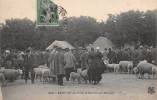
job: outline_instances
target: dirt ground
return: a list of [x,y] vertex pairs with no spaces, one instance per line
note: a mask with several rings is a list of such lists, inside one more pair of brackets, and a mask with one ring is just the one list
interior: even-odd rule
[[35,84],[31,84],[30,79],[29,81],[26,85],[24,82],[24,80],[16,80],[15,82],[11,83],[9,83],[6,87],[2,87],[2,91],[3,99],[6,100],[52,100],[52,98],[60,97],[60,99],[65,99],[64,96],[67,96],[72,98],[76,98],[76,95],[78,98],[76,99],[81,99],[80,96],[89,96],[89,97],[85,99],[89,99],[89,98],[94,99],[98,99],[95,97],[96,98],[90,98],[94,95],[97,95],[98,98],[103,97],[108,98],[108,100],[113,99],[120,100],[124,97],[127,99],[132,100],[139,99],[143,100],[152,99],[155,97],[156,97],[156,93],[152,95],[151,95],[147,93],[148,89],[149,86],[153,86],[157,91],[157,79],[138,79],[134,76],[136,75],[121,74],[109,73],[105,73],[104,75],[103,73],[103,78],[101,82],[97,85],[85,84],[86,83],[79,84],[70,82],[64,81],[64,86],[59,86],[55,83],[48,83],[44,84],[38,81],[39,82],[35,82]]

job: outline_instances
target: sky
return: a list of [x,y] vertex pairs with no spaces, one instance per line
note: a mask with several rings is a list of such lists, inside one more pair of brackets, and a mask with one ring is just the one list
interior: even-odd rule
[[[157,0],[51,0],[53,1],[57,4],[63,7],[67,10],[68,14],[67,15],[68,17],[73,16],[79,17],[80,16],[90,16],[95,18],[99,21],[108,19],[107,18],[107,15],[110,14],[118,14],[122,12],[125,12],[129,10],[137,10],[144,11],[157,9]],[[26,18],[30,19],[34,21],[36,20],[36,0],[0,0],[0,23],[4,23],[6,19],[17,18],[21,18],[19,19]]]

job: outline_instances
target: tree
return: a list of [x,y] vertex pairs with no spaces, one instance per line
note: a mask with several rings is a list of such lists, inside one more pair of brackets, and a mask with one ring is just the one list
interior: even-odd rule
[[25,18],[26,19],[20,20],[21,19],[16,19],[6,20],[6,23],[1,31],[2,41],[1,40],[2,44],[2,48],[6,48],[19,49],[21,50],[26,48],[27,46],[31,45],[33,34],[34,36],[34,30],[35,24],[31,21],[30,20]]
[[117,46],[122,46],[126,43],[131,44],[137,44],[139,42],[144,45],[155,45],[156,31],[155,32],[156,14],[156,10],[152,11],[148,11],[146,12],[138,11],[131,11],[125,12],[115,16],[110,14],[109,17],[104,25],[104,34],[105,32],[110,33],[108,36]]
[[35,22],[32,21],[26,18],[22,19],[14,19],[6,20],[6,24],[4,25],[0,31],[1,39],[1,48],[4,49],[10,48],[13,49],[24,50],[31,46],[35,49],[39,50],[43,50],[55,40],[63,40],[67,41],[73,45],[77,47],[81,46],[85,46],[94,42],[98,37],[102,35],[102,34],[110,39],[119,47],[123,46],[126,43],[135,45],[139,42],[143,45],[155,45],[156,39],[156,26],[157,10],[144,12],[140,11],[136,11],[130,10],[132,11],[125,12],[118,15],[114,15],[110,14],[107,16],[109,16],[106,22],[100,22],[102,23],[97,22],[94,18],[86,16],[76,17],[70,17],[66,19],[66,21],[61,20],[60,22],[60,26],[56,27],[36,27]]
[[91,17],[82,16],[78,18],[76,17],[71,17],[67,19],[67,32],[65,36],[65,39],[69,42],[76,46],[85,46],[85,45],[90,43],[94,41],[95,41],[95,40],[99,35],[100,33],[99,24],[95,19]]

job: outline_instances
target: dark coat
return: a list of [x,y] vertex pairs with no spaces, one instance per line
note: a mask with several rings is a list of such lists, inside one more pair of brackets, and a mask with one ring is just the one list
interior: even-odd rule
[[59,51],[60,52],[56,52],[54,59],[54,73],[55,75],[60,74],[65,74],[64,69],[64,53]]
[[146,54],[145,59],[150,63],[152,63],[153,57],[151,52],[147,51]]
[[83,69],[88,68],[88,52],[84,52],[81,56],[81,68]]
[[96,68],[104,66],[103,65],[103,60],[102,59],[103,55],[99,52],[90,52],[88,56],[88,62],[89,68]]
[[30,54],[26,54],[24,57],[24,70],[30,70],[31,66],[32,68],[33,62],[33,58],[32,54],[28,55]]

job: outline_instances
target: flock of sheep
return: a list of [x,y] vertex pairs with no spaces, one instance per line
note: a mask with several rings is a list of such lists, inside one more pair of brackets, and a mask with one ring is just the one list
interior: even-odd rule
[[[23,71],[20,69],[9,69],[1,68],[0,71],[0,81],[1,85],[6,86],[8,82],[12,82],[17,79],[20,78],[22,78],[22,75],[24,75]],[[40,81],[46,82],[46,80],[47,82],[50,75],[50,70],[47,66],[43,65],[41,65],[37,68],[35,68],[33,69],[35,73],[35,79],[40,79]],[[31,76],[30,74],[29,76]]]
[[[133,66],[133,62],[131,61],[120,61],[119,64],[108,64],[107,62],[103,62],[105,63],[106,70],[110,72],[119,73],[125,73],[123,72],[130,74],[134,74],[139,78],[143,79],[145,74],[148,74],[148,77],[149,79],[151,75],[153,79],[157,78],[157,66],[154,65],[144,60],[144,61],[139,62],[137,66],[135,67]],[[7,69],[1,68],[0,71],[0,81],[2,85],[7,84],[7,81],[13,81],[17,79],[23,74],[22,70],[18,69]],[[49,69],[46,65],[41,65],[36,68],[34,68],[35,76],[36,81],[37,79],[44,83],[47,82],[49,82],[51,77],[55,78],[51,75],[50,67]],[[70,75],[70,80],[73,82],[77,80],[78,83],[81,83],[82,81],[83,80],[86,84],[88,81],[88,73],[87,75],[88,70],[87,69],[83,70],[80,68],[78,68],[76,72],[71,72]]]
[[[134,74],[139,78],[143,79],[145,74],[148,74],[148,77],[149,79],[151,75],[153,79],[157,78],[157,66],[153,65],[154,64],[148,63],[145,59],[144,61],[140,61],[136,67],[135,68],[132,61],[120,61],[119,64],[109,64],[105,62],[105,66],[107,71],[117,73],[123,73]],[[71,72],[70,75],[70,79],[74,84],[74,81],[76,81],[80,84],[82,81],[83,80],[86,84],[88,81],[88,73],[87,75],[88,70],[87,69],[83,70],[80,68],[78,68],[76,72]],[[35,74],[35,78],[38,79],[39,79],[44,82],[48,82],[49,80],[50,73],[50,69],[47,67],[43,65],[41,65],[37,68],[34,68]]]
[[143,79],[145,74],[148,74],[148,78],[150,78],[151,75],[153,79],[154,78],[157,78],[157,66],[153,65],[154,64],[149,63],[145,60],[141,61],[140,61],[137,66],[134,67],[133,62],[131,61],[120,61],[119,64],[109,64],[105,62],[105,64],[107,68],[107,69],[109,72],[122,73],[134,74],[138,77],[136,78],[140,78]]
[[[50,78],[55,78],[55,75],[51,74],[50,69],[45,65],[41,65],[37,68],[34,68],[35,75],[35,79],[38,79],[44,83],[47,82],[51,81],[50,80]],[[78,67],[77,72],[71,72],[70,75],[70,79],[73,83],[76,79],[78,82],[79,83],[81,83],[82,78],[85,82],[86,84],[87,82],[87,78],[88,80],[87,73],[87,69],[83,70],[80,68],[79,69]]]

